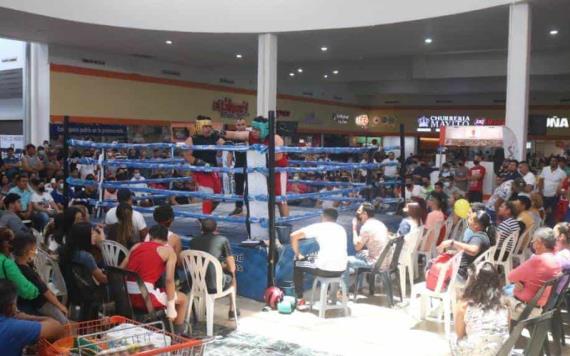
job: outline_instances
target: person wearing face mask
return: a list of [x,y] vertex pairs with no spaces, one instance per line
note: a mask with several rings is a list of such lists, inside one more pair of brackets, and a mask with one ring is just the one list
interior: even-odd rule
[[[77,164],[77,168],[81,179],[85,180],[87,176],[91,175],[95,176],[97,171],[97,167],[96,164]],[[88,159],[95,158],[97,157],[93,157],[93,153],[89,150],[86,150],[83,154],[84,159],[85,158],[90,158]]]
[[453,172],[451,171],[451,167],[449,163],[445,162],[447,163],[443,163],[442,167],[439,174],[439,179],[442,180],[446,179],[453,176]]
[[454,178],[454,182],[458,189],[459,189],[464,192],[467,192],[468,188],[468,174],[469,170],[465,167],[464,162],[463,160],[458,160],[455,167],[453,176]]
[[[141,173],[140,169],[134,169],[133,172],[132,178],[129,180],[132,182],[141,182],[137,184],[130,185],[131,188],[136,188],[147,189],[148,185],[144,182],[146,179]],[[139,192],[135,191],[134,194],[135,196],[140,198],[141,197],[147,196],[147,193],[143,192]],[[147,206],[149,202],[148,200],[139,200],[139,204],[142,206]]]
[[30,201],[34,214],[34,224],[38,231],[43,231],[43,229],[47,224],[50,217],[52,217],[61,211],[50,194],[45,191],[45,183],[36,178],[31,180],[31,185],[33,192]]
[[57,298],[50,290],[47,285],[43,282],[34,265],[34,259],[37,253],[37,249],[36,240],[34,236],[28,233],[18,233],[13,243],[13,254],[19,269],[24,276],[39,290],[39,294],[36,298],[31,300],[21,299],[18,300],[18,309],[32,315],[40,315],[50,317],[56,320],[61,324],[65,324],[69,322],[67,318],[68,310]]
[[[343,275],[346,285],[350,287],[350,274],[355,272],[355,269],[361,267],[369,267],[374,266],[382,251],[389,241],[388,231],[384,223],[374,218],[375,212],[374,206],[370,203],[366,202],[361,205],[356,211],[356,215],[352,222],[352,234],[354,247],[357,255],[348,257],[347,269]],[[389,258],[384,261],[386,267],[390,262]],[[357,230],[360,225],[360,231]]]
[[443,180],[443,191],[448,197],[457,196],[455,195],[465,196],[465,191],[460,189],[455,183],[455,179],[453,175]]
[[473,159],[474,166],[468,170],[468,175],[467,179],[469,183],[468,186],[468,198],[469,202],[482,202],[483,196],[483,181],[486,173],[486,169],[480,163],[482,157],[478,155]]

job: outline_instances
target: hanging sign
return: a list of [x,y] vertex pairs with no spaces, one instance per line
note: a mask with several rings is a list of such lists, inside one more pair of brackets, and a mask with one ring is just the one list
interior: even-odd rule
[[570,126],[569,125],[568,118],[564,117],[561,118],[557,116],[552,116],[554,117],[548,117],[546,120],[546,127],[549,128],[569,128]]

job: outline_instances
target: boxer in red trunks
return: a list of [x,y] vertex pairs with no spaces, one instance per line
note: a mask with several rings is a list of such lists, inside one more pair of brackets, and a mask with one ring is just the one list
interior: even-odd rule
[[[219,133],[213,130],[212,125],[212,120],[208,117],[202,116],[198,116],[196,123],[196,134],[185,141],[186,145],[223,145],[224,141]],[[217,194],[221,193],[221,180],[217,172],[208,173],[204,172],[194,172],[193,177],[196,182],[199,191],[206,192],[212,194]],[[220,152],[213,150],[200,150],[195,152],[189,151],[184,151],[184,159],[190,164],[196,166],[206,166],[217,167],[217,156]],[[211,200],[203,200],[202,205],[202,212],[205,214],[211,214],[219,203]]]
[[[252,122],[252,131],[226,131],[224,137],[233,140],[246,141],[250,144],[260,144],[269,145],[269,124],[268,119],[258,116]],[[285,196],[287,192],[287,172],[275,172],[275,196]],[[286,154],[282,153],[275,153],[275,167],[288,167],[288,159]],[[289,216],[289,209],[286,201],[277,203],[281,217],[285,217]],[[282,137],[276,134],[275,135],[275,146],[283,146],[284,142]]]

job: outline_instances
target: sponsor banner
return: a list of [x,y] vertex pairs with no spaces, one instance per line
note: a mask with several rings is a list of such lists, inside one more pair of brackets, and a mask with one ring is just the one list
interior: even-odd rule
[[[87,124],[69,123],[69,134],[75,136],[87,136],[100,137],[104,136],[127,137],[127,125],[117,125],[95,124]],[[53,139],[59,135],[63,135],[64,130],[63,128],[63,124],[50,124],[50,135]]]

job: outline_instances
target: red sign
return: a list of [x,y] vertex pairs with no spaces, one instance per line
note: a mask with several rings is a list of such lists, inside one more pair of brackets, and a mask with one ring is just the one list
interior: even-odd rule
[[222,118],[233,118],[235,119],[244,117],[249,115],[248,110],[248,102],[244,101],[240,103],[234,103],[231,98],[225,98],[213,101],[212,110],[219,112]]

